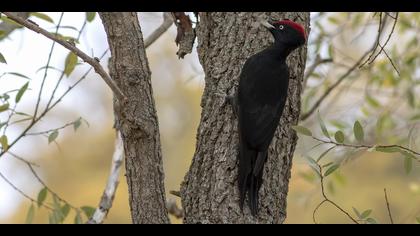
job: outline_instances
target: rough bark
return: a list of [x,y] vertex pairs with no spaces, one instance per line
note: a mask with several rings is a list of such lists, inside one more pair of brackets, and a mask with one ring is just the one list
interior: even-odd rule
[[127,104],[121,104],[114,99],[114,110],[117,129],[121,131],[125,151],[126,163],[126,174],[129,190],[129,201],[133,223],[169,223],[165,195],[163,166],[158,121],[152,92],[151,79],[151,74],[145,52],[143,38],[136,12],[120,12],[116,13],[99,13],[106,32],[111,52],[111,58],[109,67],[111,76],[128,98]]
[[245,205],[243,214],[238,206],[239,199],[237,183],[237,155],[238,149],[237,122],[229,105],[223,104],[224,100],[216,93],[229,93],[236,87],[242,65],[248,57],[266,47],[273,40],[268,31],[256,23],[258,18],[262,14],[267,18],[270,16],[277,19],[294,19],[299,16],[296,21],[302,23],[308,33],[309,27],[309,13],[229,13],[199,13],[200,19],[196,29],[199,58],[205,73],[205,88],[201,103],[202,109],[201,119],[197,134],[196,151],[189,171],[186,175],[181,187],[181,195],[183,208],[185,212],[184,223],[282,223],[286,216],[286,201],[293,154],[297,140],[297,135],[290,126],[297,124],[300,112],[300,100],[306,57],[306,45],[289,56],[288,64],[291,74],[288,98],[284,112],[269,151],[269,157],[264,168],[264,182],[260,190],[259,216],[254,219]]

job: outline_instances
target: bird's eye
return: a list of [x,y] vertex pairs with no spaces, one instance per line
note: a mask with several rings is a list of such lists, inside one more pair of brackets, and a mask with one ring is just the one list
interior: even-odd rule
[[282,26],[281,24],[279,27],[280,30],[283,30],[284,28],[283,24]]

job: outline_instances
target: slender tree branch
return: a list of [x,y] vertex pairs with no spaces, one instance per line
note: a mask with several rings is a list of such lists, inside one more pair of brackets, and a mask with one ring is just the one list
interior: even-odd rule
[[95,211],[92,217],[88,220],[87,224],[101,224],[104,220],[112,206],[113,200],[115,196],[115,193],[117,189],[119,181],[119,175],[123,160],[124,156],[124,147],[120,132],[118,130],[114,154],[113,155],[110,174],[105,188],[100,201],[99,206]]
[[[37,203],[37,200],[36,200],[25,193],[16,186],[0,172],[0,177],[16,191],[21,194],[21,195],[29,200],[33,203]],[[42,206],[49,210],[53,210],[52,208],[44,204],[42,204]]]
[[341,76],[340,76],[338,80],[329,87],[327,88],[323,94],[306,113],[303,113],[300,118],[301,121],[303,121],[310,117],[318,108],[328,95],[346,79],[353,71],[357,69],[367,55],[372,52],[376,50],[378,44],[383,30],[384,25],[381,20],[379,29],[378,30],[378,34],[376,39],[372,47],[361,56],[352,67],[351,67]]
[[37,25],[29,21],[17,16],[10,12],[2,12],[11,19],[18,23],[35,32],[39,33],[52,40],[60,44],[77,55],[79,57],[92,66],[95,70],[98,73],[111,89],[119,101],[125,103],[127,98],[126,97],[114,81],[103,68],[100,64],[98,60],[89,56],[76,47],[70,42],[60,39],[55,36],[47,31],[41,28]]
[[[43,90],[44,86],[48,73],[48,69],[44,70],[44,75],[42,80],[40,89],[38,95],[37,101],[35,107],[33,118],[35,121],[37,114],[39,108]],[[56,41],[53,41],[50,50],[47,61],[46,68],[47,68],[49,67],[54,49]],[[59,19],[55,33],[57,36],[57,34],[59,30],[62,19],[64,15],[64,12],[62,12]]]
[[328,198],[325,192],[324,185],[324,180],[325,176],[323,175],[322,166],[317,163],[316,163],[318,168],[320,172],[320,176],[319,174],[321,185],[321,193],[324,199],[321,203],[317,205],[313,212],[313,219],[314,223],[317,223],[315,215],[318,210],[323,203],[327,202],[331,204],[336,208],[342,212],[344,214],[351,220],[356,224],[359,224],[357,220],[356,220],[346,211],[336,203]]
[[[45,109],[35,120],[32,120],[30,124],[20,133],[16,139],[9,144],[9,148],[8,151],[10,151],[13,146],[22,138],[25,137],[29,130],[31,130],[34,125],[41,119],[51,110],[76,86],[85,79],[92,69],[92,67],[87,70],[83,76],[66,90],[52,105],[46,108]],[[108,49],[101,55],[100,59],[104,57],[108,51]],[[6,151],[2,151],[1,153],[0,151],[0,158],[6,153],[8,153]]]
[[405,147],[400,145],[372,145],[360,144],[356,144],[338,143],[331,140],[323,140],[312,136],[312,138],[320,142],[327,144],[333,144],[336,146],[348,147],[353,148],[359,149],[360,148],[368,149],[375,148],[398,148],[405,151],[415,155],[417,155],[412,158],[420,163],[420,159],[418,156],[420,156],[420,153],[411,149]]
[[318,54],[315,59],[315,60],[312,65],[307,68],[304,78],[305,81],[310,77],[318,66],[322,64],[327,63],[333,62],[333,59],[331,58],[321,58],[319,54]]
[[384,194],[386,203],[387,209],[391,224],[394,224],[393,218],[391,213],[389,201],[388,200],[386,188],[384,188]]
[[32,136],[46,134],[50,133],[54,131],[63,129],[68,127],[74,125],[75,121],[71,122],[70,122],[63,125],[57,128],[47,130],[43,131],[28,133],[27,132],[26,136]]
[[32,166],[31,164],[27,163],[27,165],[30,170],[35,177],[41,185],[43,185],[48,191],[49,192],[53,195],[59,200],[62,202],[67,204],[68,205],[72,208],[77,210],[78,208],[74,206],[67,201],[61,197],[59,195],[46,185],[46,184],[40,177],[36,172]]
[[25,159],[21,157],[16,154],[12,153],[13,152],[8,151],[8,155],[9,154],[14,158],[26,164],[34,166],[39,167],[39,165],[35,163],[28,161]]
[[[47,103],[46,107],[48,108],[49,107],[51,103],[54,98],[56,92],[61,82],[64,77],[65,73],[64,71],[65,70],[61,71],[61,74],[55,86],[48,102]],[[87,20],[85,20],[83,24],[78,33],[76,40],[79,40],[83,31],[87,24]]]
[[163,14],[163,18],[164,20],[162,24],[151,33],[151,35],[146,38],[144,43],[145,47],[146,48],[150,46],[152,44],[164,33],[168,30],[173,23],[173,17],[171,13],[167,12],[166,12],[164,13]]

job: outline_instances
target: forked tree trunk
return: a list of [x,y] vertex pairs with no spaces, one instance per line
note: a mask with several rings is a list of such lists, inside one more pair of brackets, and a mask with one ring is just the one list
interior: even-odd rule
[[185,212],[184,223],[282,223],[286,217],[286,201],[293,154],[298,137],[291,127],[298,123],[301,104],[300,100],[306,57],[306,45],[289,56],[288,64],[291,72],[288,98],[284,112],[269,151],[269,157],[265,165],[263,177],[264,181],[260,191],[259,213],[258,218],[253,218],[246,204],[243,214],[239,207],[239,197],[237,181],[238,149],[237,121],[234,117],[230,105],[223,105],[223,98],[216,93],[230,93],[232,89],[236,87],[241,68],[246,59],[250,56],[266,47],[273,40],[269,32],[256,23],[260,14],[278,19],[289,18],[303,24],[309,34],[309,13],[199,13],[200,20],[196,28],[199,58],[205,73],[205,88],[201,103],[202,109],[201,119],[197,134],[197,140],[196,149],[189,172],[186,175],[181,187],[182,206]]
[[114,109],[116,121],[116,128],[121,131],[125,151],[127,180],[129,189],[129,201],[133,223],[169,223],[166,205],[164,185],[164,178],[158,121],[152,92],[151,75],[144,47],[143,38],[136,12],[120,12],[116,13],[99,13],[107,35],[111,53],[111,58],[109,67],[111,76],[116,82],[128,99],[127,104],[123,105],[119,102],[114,102]]

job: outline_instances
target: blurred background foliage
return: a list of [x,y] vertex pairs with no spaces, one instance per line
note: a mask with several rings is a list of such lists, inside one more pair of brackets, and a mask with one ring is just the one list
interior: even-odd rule
[[[299,124],[310,130],[313,136],[323,140],[328,140],[320,125],[321,118],[329,135],[333,141],[338,130],[344,133],[344,144],[386,145],[396,144],[419,151],[418,123],[420,119],[419,81],[419,47],[420,13],[399,13],[397,23],[388,43],[384,47],[392,63],[383,52],[371,63],[355,69],[326,98],[311,116]],[[52,132],[42,135],[25,137],[10,151],[40,166],[34,168],[50,189],[73,206],[89,211],[89,207],[95,207],[99,201],[108,175],[114,147],[115,133],[113,129],[112,97],[109,90],[97,75],[90,73],[87,78],[34,127],[34,132],[54,129],[83,118],[79,128],[74,131],[74,124],[59,131],[59,135],[49,144],[48,140]],[[371,150],[340,147],[332,148],[322,159],[323,163],[333,162],[338,168],[325,178],[325,194],[357,219],[357,210],[365,219],[371,218],[380,223],[390,223],[383,191],[386,187],[393,218],[396,223],[415,223],[420,214],[420,167],[419,162],[398,152],[387,153]],[[147,49],[159,121],[164,161],[165,183],[168,198],[178,200],[168,191],[178,189],[188,168],[195,149],[195,139],[201,111],[200,101],[204,83],[204,76],[195,51],[183,60],[177,59],[175,42],[176,30],[173,25],[166,33]],[[311,32],[309,38],[307,68],[319,58],[333,61],[321,64],[308,76],[302,100],[302,113],[307,112],[324,93],[333,84],[373,45],[378,31],[379,17],[386,13],[311,13]],[[7,63],[0,63],[0,85],[1,105],[8,104],[10,108],[0,113],[0,123],[6,121],[16,101],[17,90],[8,94],[10,98],[5,99],[4,95],[8,90],[20,89],[29,81],[27,90],[15,110],[32,115],[43,74],[35,71],[46,63],[51,42],[27,30],[15,29],[10,33],[0,30],[0,52]],[[308,158],[316,159],[332,146],[323,145],[309,136],[300,135],[294,159],[289,191],[286,223],[313,223],[312,215],[315,208],[322,200],[319,178],[308,162]],[[49,211],[23,197],[7,183],[0,179],[0,223],[24,223],[33,212],[33,223],[49,223]],[[0,172],[22,191],[36,200],[43,187],[32,174],[26,164],[7,154],[0,158]],[[80,48],[97,56],[107,49],[106,38],[98,16],[90,20],[77,43]],[[113,206],[105,223],[130,223],[127,188],[123,170]],[[93,15],[81,13],[65,13],[59,33],[64,37],[76,37],[85,20]],[[316,220],[321,223],[352,223],[347,217],[328,203],[318,209]],[[139,13],[143,34],[145,38],[162,22],[162,13]],[[29,17],[50,31],[54,32],[60,13],[35,13]],[[63,82],[56,93],[61,93],[85,73],[89,66],[79,64]],[[57,45],[50,64],[63,71],[68,52]],[[1,129],[0,135],[6,134],[10,143],[27,124],[23,121],[11,126],[4,133],[5,125]],[[395,13],[388,13],[381,39],[382,47],[392,30]],[[44,94],[50,93],[60,73],[49,69]],[[359,121],[364,134],[362,141],[354,137],[354,121]],[[63,223],[75,223],[76,211],[71,208]],[[58,202],[63,209],[68,207],[47,192],[45,203]],[[31,80],[9,73],[14,72],[27,76]],[[109,52],[101,62],[106,67]],[[42,98],[41,106],[45,105],[48,95]],[[81,209],[80,215],[85,221],[86,217]],[[11,121],[22,119],[18,114]],[[171,218],[174,223],[182,223],[175,218]],[[7,21],[3,16],[0,23]]]

